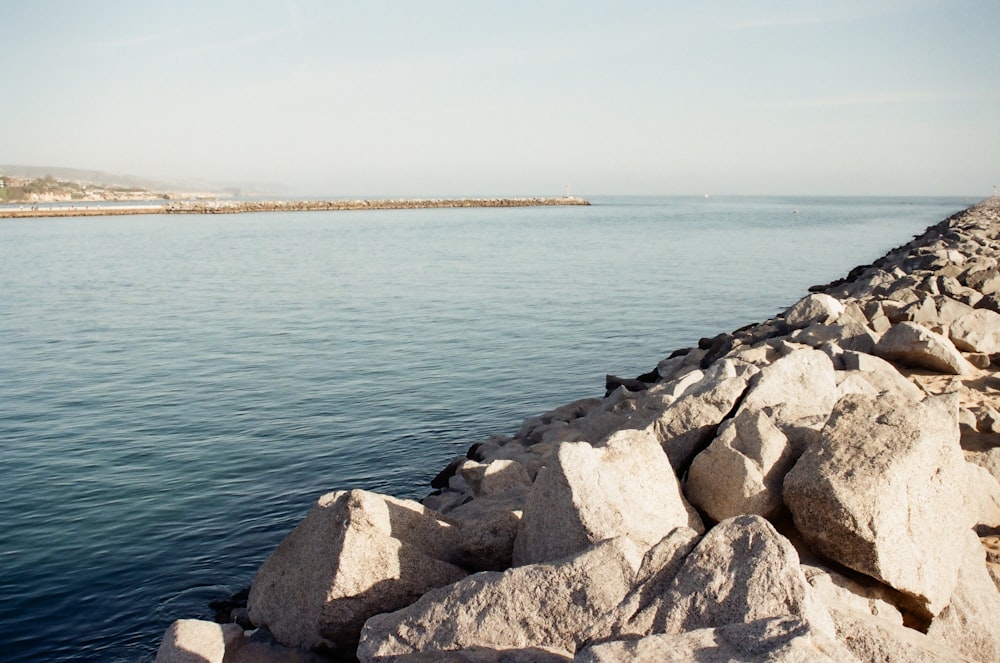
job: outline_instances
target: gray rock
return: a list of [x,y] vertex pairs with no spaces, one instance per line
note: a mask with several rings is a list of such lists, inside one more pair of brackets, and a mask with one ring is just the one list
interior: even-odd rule
[[258,570],[247,601],[252,623],[268,629],[282,645],[309,649],[322,645],[340,649],[355,643],[365,620],[372,615],[404,607],[430,589],[454,582],[467,574],[452,563],[459,557],[460,535],[458,528],[418,503],[358,490],[325,494]]
[[947,374],[964,375],[972,372],[974,368],[960,353],[950,340],[919,325],[911,322],[902,322],[895,325],[883,335],[875,348],[875,354],[887,360]]
[[574,659],[575,663],[620,663],[625,660],[634,663],[780,663],[856,663],[857,659],[843,647],[805,621],[794,617],[776,617],[745,623],[736,623],[714,628],[697,629],[675,634],[657,634],[635,639],[611,641],[591,646],[580,651]]
[[621,601],[630,589],[640,561],[639,552],[626,538],[606,541],[573,557],[550,564],[535,564],[514,568],[502,573],[490,572],[477,573],[449,586],[430,591],[409,607],[370,618],[364,626],[357,654],[361,662],[386,661],[402,655],[466,650],[475,647],[499,650],[538,648],[557,654],[572,655],[576,648],[578,634]]
[[786,436],[760,411],[741,409],[737,416],[723,423],[710,446],[693,460],[684,489],[690,503],[718,522],[741,514],[755,514],[767,517],[773,516],[782,506],[782,484],[784,476],[797,458]]
[[804,539],[816,550],[839,563],[877,579],[915,598],[918,608],[930,615],[937,614],[946,605],[957,578],[962,534],[972,525],[959,490],[966,476],[959,441],[956,396],[929,397],[920,403],[888,394],[876,399],[853,393],[839,400],[822,432],[820,442],[809,447],[784,479],[784,498]]
[[532,488],[514,546],[513,559],[515,565],[548,561],[579,552],[602,540],[626,535],[646,549],[678,526],[688,526],[702,532],[703,526],[697,514],[685,501],[671,467],[657,439],[648,431],[625,429],[611,436],[602,447],[594,447],[584,442],[562,443],[552,465],[540,472]]
[[984,309],[976,309],[953,321],[949,328],[949,335],[956,348],[969,352],[988,354],[995,354],[1000,353],[1000,313]]

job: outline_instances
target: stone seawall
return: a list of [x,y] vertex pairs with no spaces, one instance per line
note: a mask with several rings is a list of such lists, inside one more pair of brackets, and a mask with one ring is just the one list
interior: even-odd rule
[[435,491],[419,503],[355,489],[325,494],[258,570],[245,606],[232,606],[222,623],[180,619],[166,631],[157,661],[418,661],[423,662],[797,661],[880,662],[1000,660],[1000,198],[991,198],[940,223],[873,263],[820,287],[771,320],[700,340],[698,347],[680,349],[634,380],[608,376],[605,396],[579,400],[525,421],[517,432],[476,442],[430,482]]
[[284,201],[254,201],[208,200],[173,202],[165,204],[118,206],[51,206],[23,205],[18,207],[0,208],[0,218],[100,216],[148,214],[230,214],[260,212],[380,210],[413,209],[532,207],[543,206],[586,206],[591,204],[587,200],[576,197],[529,197],[522,198],[395,199]]

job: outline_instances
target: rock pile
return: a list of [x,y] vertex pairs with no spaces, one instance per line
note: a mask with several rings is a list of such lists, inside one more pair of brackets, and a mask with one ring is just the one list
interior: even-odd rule
[[326,494],[261,567],[253,584],[243,625],[179,621],[166,632],[157,661],[310,661],[339,655],[367,662],[614,661],[999,661],[1000,636],[1000,199],[991,199],[954,216],[844,279],[821,287],[775,318],[674,353],[635,381],[609,377],[607,397],[582,400],[525,421],[518,433],[477,442],[433,481],[436,491],[420,503],[356,491]]

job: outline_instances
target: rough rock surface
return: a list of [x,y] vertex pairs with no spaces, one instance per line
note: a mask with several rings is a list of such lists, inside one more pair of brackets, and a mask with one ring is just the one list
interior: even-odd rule
[[745,623],[736,623],[714,628],[695,629],[678,634],[656,634],[636,639],[612,641],[592,646],[581,651],[573,660],[577,663],[619,663],[625,661],[636,663],[767,663],[851,663],[856,660],[849,651],[824,633],[818,632],[803,620],[792,617],[778,617]]
[[[655,577],[650,580],[654,586],[636,589],[637,600],[632,596],[624,603],[631,609],[618,611],[616,622],[604,624],[604,632],[592,632],[587,635],[591,641],[661,633],[673,633],[791,615],[809,621],[813,626],[831,634],[833,627],[826,610],[812,598],[810,587],[799,564],[798,555],[790,542],[779,534],[769,522],[757,516],[741,516],[720,523],[708,532],[687,555],[672,578]],[[683,550],[681,539],[676,545]]]
[[787,438],[763,412],[744,409],[732,419],[725,422],[708,448],[693,460],[685,487],[685,493],[692,504],[718,522],[741,514],[755,514],[767,517],[775,515],[782,506],[782,484],[784,476],[795,461],[795,453]]
[[300,648],[327,647],[342,648],[355,643],[365,620],[371,615],[409,605],[428,590],[456,581],[467,573],[450,562],[460,545],[458,529],[415,502],[355,490],[325,494],[258,570],[248,600],[249,617],[255,625],[267,627],[282,644]]
[[595,447],[585,442],[568,442],[561,444],[553,464],[539,473],[527,503],[513,550],[513,563],[517,565],[553,560],[581,551],[602,540],[626,535],[646,549],[679,525],[703,531],[701,520],[684,499],[667,458],[655,437],[649,431],[626,429],[613,435],[603,446]]
[[971,525],[958,487],[965,478],[964,462],[958,442],[957,401],[954,397],[934,397],[918,403],[903,398],[888,396],[875,399],[852,393],[838,402],[817,444],[808,448],[784,480],[784,497],[799,530],[811,547],[841,564],[878,579],[911,596],[932,616],[944,608],[956,583],[962,552],[962,535]]
[[532,647],[569,655],[576,650],[577,635],[603,614],[618,604],[630,589],[641,559],[635,546],[626,539],[614,538],[576,556],[550,564],[533,564],[500,572],[485,572],[472,575],[452,585],[429,592],[413,605],[398,611],[372,617],[365,625],[357,655],[362,662],[388,660],[392,657],[414,653],[444,652],[479,647],[500,650],[521,650]]
[[961,375],[972,373],[974,369],[948,338],[933,332],[914,322],[900,322],[885,333],[875,348],[875,354],[886,359],[947,374]]

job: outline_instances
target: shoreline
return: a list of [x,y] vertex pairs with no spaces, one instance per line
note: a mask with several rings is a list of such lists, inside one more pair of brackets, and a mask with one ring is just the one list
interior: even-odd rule
[[32,218],[133,215],[144,214],[232,214],[262,212],[388,210],[407,209],[489,208],[560,206],[589,206],[591,202],[578,197],[477,198],[387,199],[344,200],[266,201],[235,201],[225,200],[166,202],[162,204],[78,205],[69,204],[63,205],[28,203],[22,204],[17,208],[0,206],[0,218]]
[[679,349],[635,380],[608,376],[605,397],[584,398],[526,420],[517,432],[476,442],[430,482],[435,491],[418,503],[356,489],[324,494],[258,570],[245,607],[234,605],[226,624],[180,619],[166,631],[156,661],[170,663],[192,652],[222,652],[217,660],[239,661],[262,655],[310,657],[333,651],[368,662],[403,660],[590,662],[621,660],[748,660],[766,655],[816,661],[999,660],[1000,656],[1000,198],[989,198],[930,227],[911,241],[808,294],[774,318],[702,340],[695,347]]

